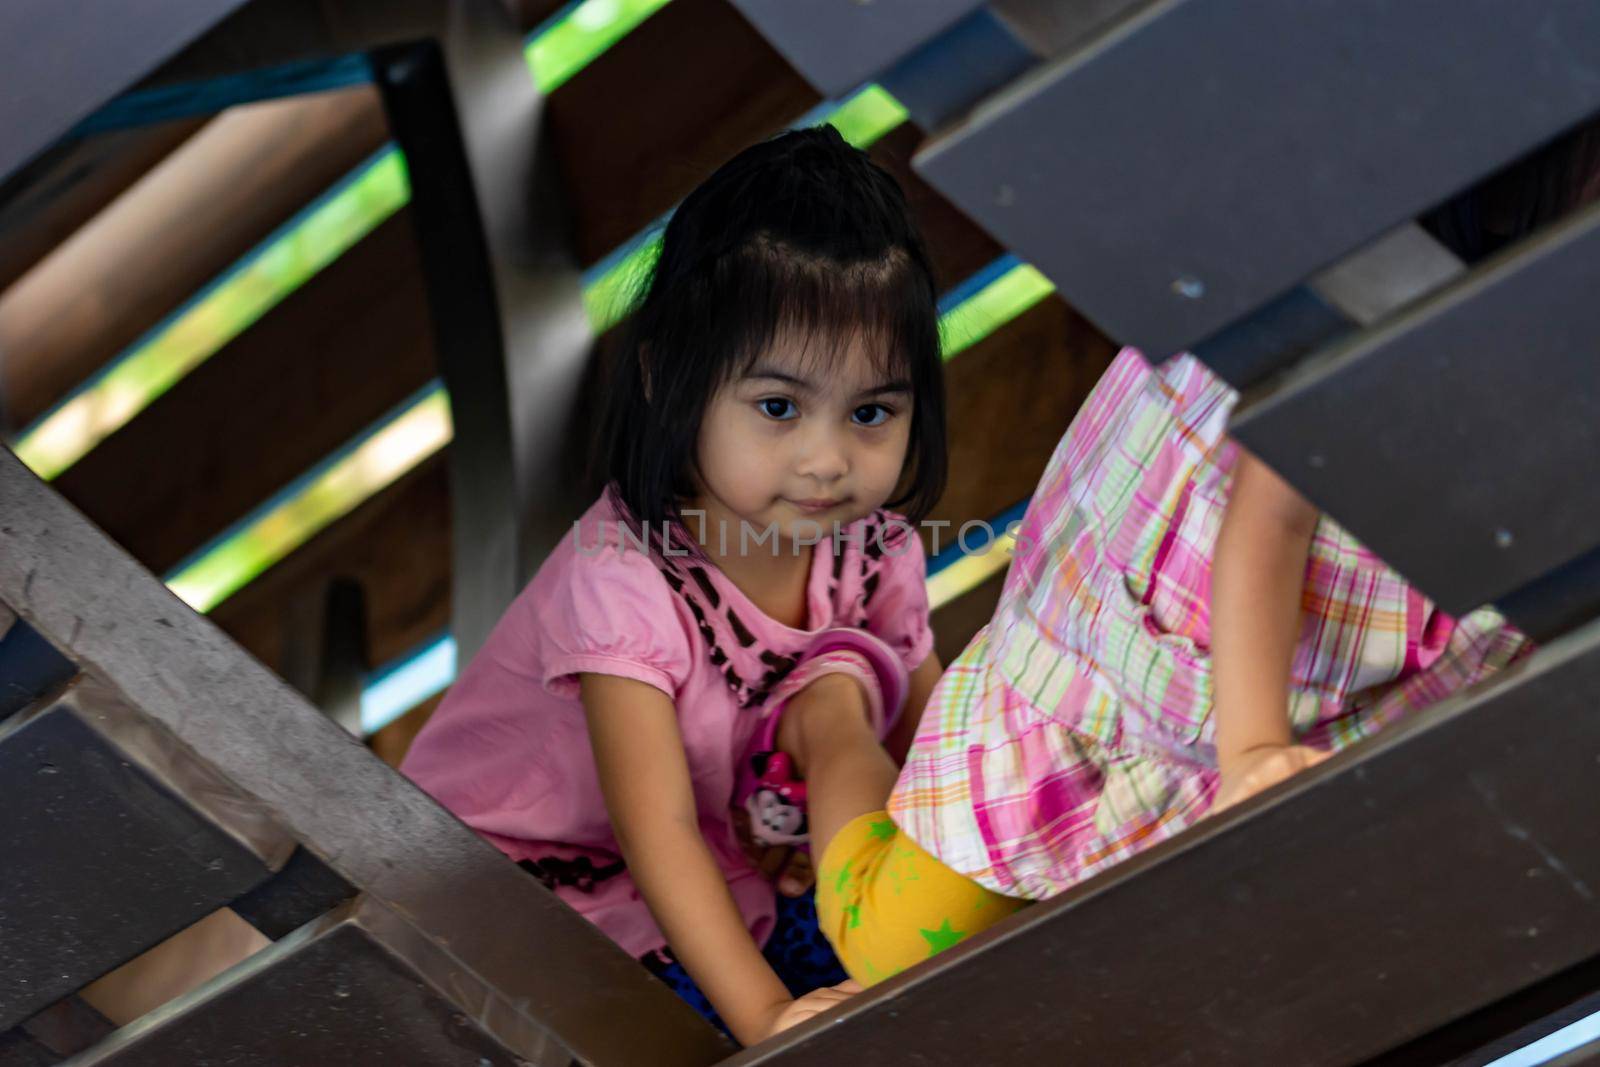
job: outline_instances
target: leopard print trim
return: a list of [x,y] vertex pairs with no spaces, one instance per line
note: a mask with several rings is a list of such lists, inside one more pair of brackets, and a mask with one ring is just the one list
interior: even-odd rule
[[[653,550],[649,555],[674,593],[684,601],[707,647],[709,661],[722,675],[742,709],[764,704],[774,688],[798,665],[797,657],[763,647],[731,605],[725,605],[707,569],[712,565],[700,556],[686,529],[673,529],[673,554]],[[836,543],[827,586],[827,599],[836,607],[836,625],[865,626],[869,605],[879,586],[885,561],[911,532],[901,519],[882,509],[863,519],[858,553],[848,552],[853,541]],[[852,557],[860,579],[855,604],[837,604],[846,564]],[[733,650],[740,651],[742,661],[753,655],[756,665],[747,666],[748,678],[735,664]]]
[[590,857],[580,856],[570,859],[552,856],[539,859],[523,859],[516,865],[536,878],[548,889],[552,891],[559,887],[570,887],[584,893],[593,893],[598,884],[623,873],[626,868],[624,862],[619,859],[612,863],[597,865]]

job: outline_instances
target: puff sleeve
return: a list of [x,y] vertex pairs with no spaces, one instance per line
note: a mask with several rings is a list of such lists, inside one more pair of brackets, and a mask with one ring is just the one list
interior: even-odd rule
[[883,539],[883,549],[878,570],[867,578],[866,628],[884,641],[900,655],[908,671],[917,668],[934,649],[926,582],[926,558],[920,539],[903,525],[892,526]]

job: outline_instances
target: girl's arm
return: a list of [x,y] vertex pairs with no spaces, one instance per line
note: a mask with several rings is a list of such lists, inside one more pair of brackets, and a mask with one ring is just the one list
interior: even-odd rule
[[1326,756],[1293,743],[1288,716],[1289,673],[1299,634],[1304,573],[1311,542],[1320,513],[1266,465],[1241,450],[1218,541],[1213,570],[1211,630],[1217,723],[1217,746],[1221,783],[1213,810],[1226,808]]
[[925,659],[911,674],[907,697],[902,715],[884,741],[884,746],[897,765],[903,765],[914,739],[928,700],[942,673],[942,669],[936,654],[930,653]]
[[582,674],[580,688],[601,785],[614,832],[634,881],[677,957],[740,1042],[751,1045],[843,998],[824,989],[795,1001],[758,950],[699,829],[688,766],[672,700],[655,687],[630,679],[598,674]]

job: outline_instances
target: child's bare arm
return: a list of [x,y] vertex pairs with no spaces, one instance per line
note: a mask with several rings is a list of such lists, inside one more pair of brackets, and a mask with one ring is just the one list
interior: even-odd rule
[[1219,809],[1235,803],[1319,759],[1319,754],[1293,744],[1288,715],[1289,670],[1299,633],[1304,571],[1319,512],[1274,472],[1248,453],[1241,452],[1217,545],[1213,571],[1211,630],[1216,704],[1218,757],[1222,780],[1215,806]]
[[941,675],[942,669],[936,654],[931,652],[918,667],[912,671],[905,705],[900,718],[884,741],[884,746],[897,764],[903,764],[914,740],[927,702]]
[[581,693],[603,793],[617,840],[637,886],[680,961],[741,1043],[756,1043],[791,1021],[796,1003],[758,950],[699,830],[689,771],[672,700],[655,688],[634,680],[604,675],[582,674]]

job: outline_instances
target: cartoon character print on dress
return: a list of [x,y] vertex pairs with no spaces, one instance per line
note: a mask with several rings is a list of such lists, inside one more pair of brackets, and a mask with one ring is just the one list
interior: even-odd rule
[[758,778],[759,786],[746,800],[745,806],[753,827],[759,827],[761,832],[756,839],[776,843],[805,841],[808,835],[808,822],[806,814],[806,786],[795,776],[789,756],[780,751],[755,753],[750,756],[752,769]]
[[[693,541],[680,525],[672,529],[672,554],[654,550],[649,554],[673,592],[683,599],[704,641],[711,664],[721,673],[742,709],[762,705],[774,689],[798,664],[795,656],[759,646],[759,642],[731,605],[726,605],[706,569],[708,564],[697,558]],[[910,528],[900,521],[891,522],[887,513],[879,509],[863,523],[859,551],[850,552],[853,540],[836,544],[828,574],[827,599],[837,608],[833,625],[865,628],[871,601],[879,586],[886,556],[898,554],[905,538],[912,536]],[[840,605],[839,598],[848,563],[859,579],[853,604]],[[733,649],[754,658],[760,673],[747,667],[743,674],[734,661]]]

